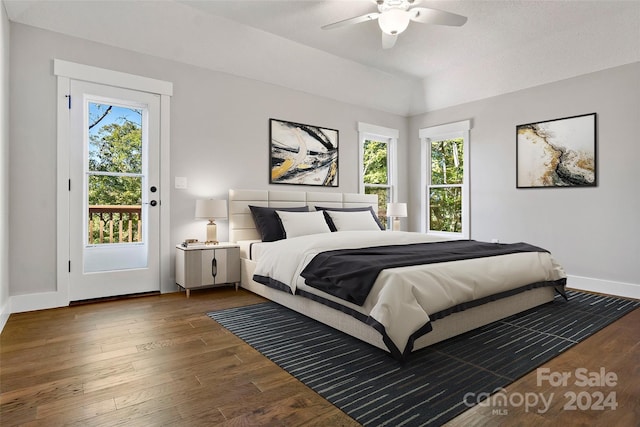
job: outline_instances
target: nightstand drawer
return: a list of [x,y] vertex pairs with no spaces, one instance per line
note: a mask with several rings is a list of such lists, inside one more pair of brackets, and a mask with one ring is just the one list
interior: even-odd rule
[[201,250],[201,281],[205,284],[210,285],[239,282],[240,263],[239,248],[228,248],[224,249]]

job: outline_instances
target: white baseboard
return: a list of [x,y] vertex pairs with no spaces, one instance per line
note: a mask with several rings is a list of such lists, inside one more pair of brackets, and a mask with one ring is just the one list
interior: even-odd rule
[[640,285],[636,284],[612,281],[578,276],[568,275],[567,278],[567,287],[574,289],[594,292],[636,299],[640,299]]
[[15,313],[39,310],[68,306],[69,304],[68,298],[61,292],[45,292],[41,293],[28,294],[20,295],[11,296],[11,312]]
[[0,309],[0,333],[1,333],[11,313],[11,302],[10,297],[3,305]]
[[[19,295],[12,296],[7,303],[7,318],[10,313],[15,313],[63,307],[69,306],[69,302],[68,293],[61,291],[53,291],[51,292],[47,292]],[[174,284],[170,289],[163,289],[162,293],[176,292],[178,286]],[[4,311],[2,313],[4,316]]]

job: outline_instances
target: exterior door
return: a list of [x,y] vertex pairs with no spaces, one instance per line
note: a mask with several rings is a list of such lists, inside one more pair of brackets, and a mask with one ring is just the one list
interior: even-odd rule
[[159,249],[159,207],[160,199],[159,174],[160,99],[158,95],[86,82],[72,80],[70,106],[70,201],[69,214],[70,245],[69,288],[71,301],[140,293],[160,290]]

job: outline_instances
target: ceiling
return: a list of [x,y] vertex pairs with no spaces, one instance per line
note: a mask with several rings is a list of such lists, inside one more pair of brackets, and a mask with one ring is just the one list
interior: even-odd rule
[[[376,20],[331,30],[321,30],[322,26],[336,21],[377,11],[376,3],[371,0],[297,1],[205,0],[185,0],[181,2],[205,12],[223,17],[390,73],[421,78],[489,56],[495,56],[503,52],[546,41],[551,42],[566,31],[578,35],[590,26],[607,27],[606,16],[623,13],[624,9],[638,11],[637,3],[608,1],[450,1],[416,0],[416,6],[439,9],[468,17],[468,22],[461,27],[431,25],[412,22],[407,30],[400,35],[394,49],[382,50],[380,29]],[[583,51],[577,38],[574,43],[579,51]]]
[[322,25],[377,11],[373,0],[282,1],[272,0],[193,0],[119,1],[109,0],[41,1],[3,0],[10,20],[106,44],[301,90],[339,100],[404,115],[416,114],[567,78],[640,60],[640,1],[524,1],[416,0],[420,7],[434,8],[469,17],[463,27],[451,27],[411,22],[392,49],[382,49],[380,29],[375,21],[322,31]]

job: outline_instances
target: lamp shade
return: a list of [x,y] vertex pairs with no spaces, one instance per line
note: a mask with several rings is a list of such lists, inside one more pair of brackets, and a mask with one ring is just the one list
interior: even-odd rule
[[221,200],[205,199],[203,200],[196,200],[195,218],[200,219],[222,219],[227,218],[227,200]]
[[407,215],[407,204],[405,203],[388,203],[387,206],[387,216],[392,217],[406,217]]

